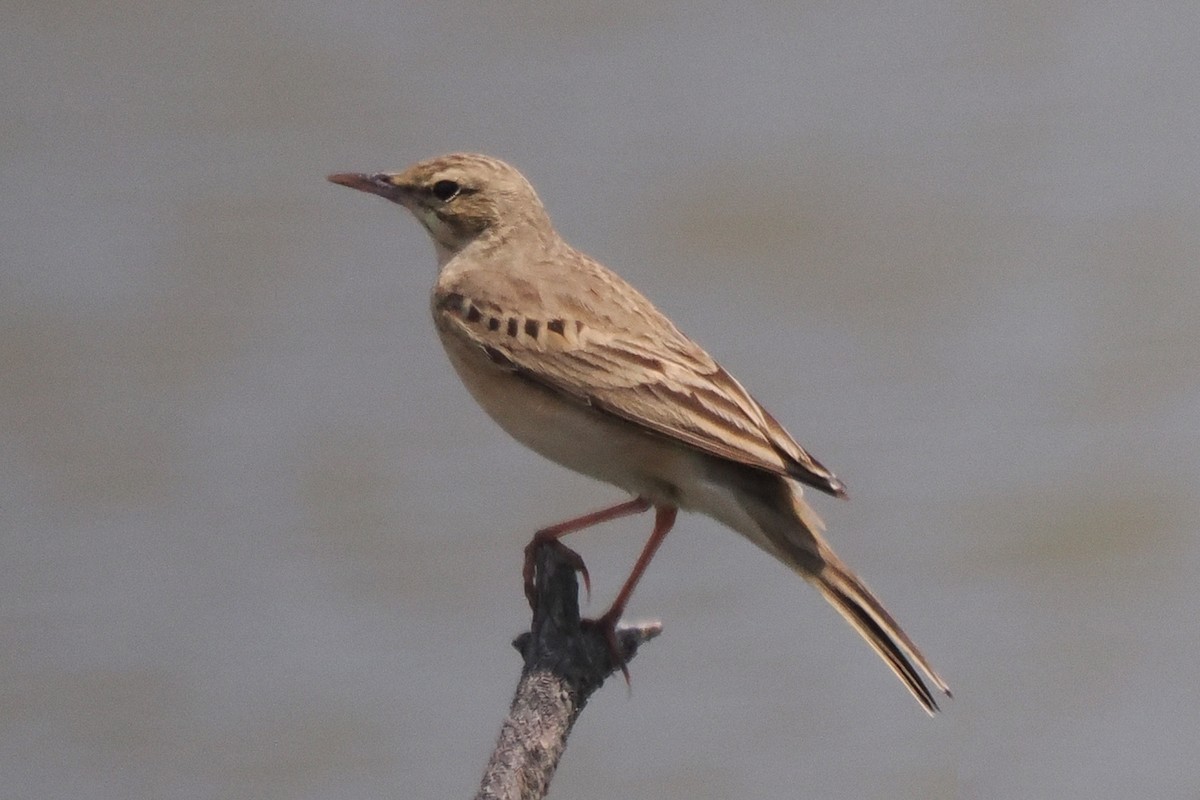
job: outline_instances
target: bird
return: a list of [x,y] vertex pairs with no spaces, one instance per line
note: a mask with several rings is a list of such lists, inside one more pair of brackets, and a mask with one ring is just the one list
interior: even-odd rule
[[939,707],[925,680],[949,698],[950,688],[864,582],[839,559],[824,538],[824,523],[803,497],[803,486],[845,499],[847,488],[835,474],[807,452],[745,388],[631,284],[560,237],[534,187],[517,169],[496,158],[474,153],[455,153],[420,161],[399,172],[330,174],[328,181],[388,199],[408,210],[432,237],[438,269],[430,303],[437,334],[459,378],[482,409],[515,440],[559,465],[623,489],[632,499],[537,531],[527,549],[524,574],[528,596],[532,585],[532,548],[539,545],[561,546],[588,578],[581,559],[558,541],[565,535],[599,523],[654,509],[652,533],[609,610],[596,620],[610,637],[636,586],[681,509],[704,514],[734,530],[803,577],[856,629],[931,716]]

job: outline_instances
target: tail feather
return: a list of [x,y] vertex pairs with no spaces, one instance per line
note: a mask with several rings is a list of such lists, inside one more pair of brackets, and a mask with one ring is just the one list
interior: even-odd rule
[[824,553],[825,562],[820,571],[806,576],[843,617],[856,629],[904,684],[930,716],[938,711],[938,705],[913,663],[920,667],[937,689],[950,696],[949,688],[909,638],[866,586],[830,553]]
[[795,570],[816,588],[871,646],[929,714],[937,713],[938,706],[922,675],[946,696],[952,696],[949,687],[866,585],[843,564],[823,540],[824,524],[803,498],[799,487],[782,480],[774,484],[762,482],[752,483],[747,480],[741,495],[743,506],[755,521],[754,529],[740,528],[747,536]]

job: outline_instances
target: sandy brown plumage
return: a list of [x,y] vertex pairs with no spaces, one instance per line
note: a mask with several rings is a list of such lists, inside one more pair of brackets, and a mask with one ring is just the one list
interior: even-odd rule
[[[333,175],[331,181],[386,197],[408,208],[432,236],[440,270],[430,302],[438,333],[457,372],[480,405],[518,441],[569,468],[615,484],[647,502],[614,507],[621,515],[653,505],[659,510],[654,535],[607,617],[619,613],[679,507],[704,512],[739,532],[810,581],[878,653],[929,713],[938,708],[920,673],[948,696],[949,688],[865,584],[839,560],[822,537],[823,523],[803,499],[800,482],[836,496],[846,496],[843,483],[811,455],[729,374],[626,281],[560,239],[529,181],[504,162],[476,154],[456,154],[423,161],[399,173]],[[578,527],[569,523],[547,530],[553,539]]]

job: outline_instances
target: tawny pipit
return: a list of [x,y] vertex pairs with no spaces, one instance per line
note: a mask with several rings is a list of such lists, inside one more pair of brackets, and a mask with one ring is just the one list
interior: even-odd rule
[[554,541],[569,532],[653,507],[657,514],[652,535],[610,610],[599,619],[612,631],[649,560],[674,522],[678,508],[706,513],[744,536],[812,582],[877,652],[930,714],[938,707],[913,663],[947,696],[948,687],[868,588],[840,561],[820,535],[824,525],[802,498],[801,483],[842,498],[844,484],[805,451],[731,376],[628,283],[560,238],[532,186],[515,168],[485,155],[455,154],[420,162],[399,173],[330,175],[331,182],[384,197],[409,209],[433,238],[439,270],[431,305],[439,337],[462,381],[482,408],[515,439],[551,460],[629,491],[637,499],[539,531],[534,541]]

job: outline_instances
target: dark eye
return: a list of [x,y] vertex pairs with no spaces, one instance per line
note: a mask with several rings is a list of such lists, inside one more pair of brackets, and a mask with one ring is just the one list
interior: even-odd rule
[[432,186],[432,194],[439,200],[443,202],[448,201],[454,197],[460,192],[461,188],[457,182],[450,180],[439,180]]

